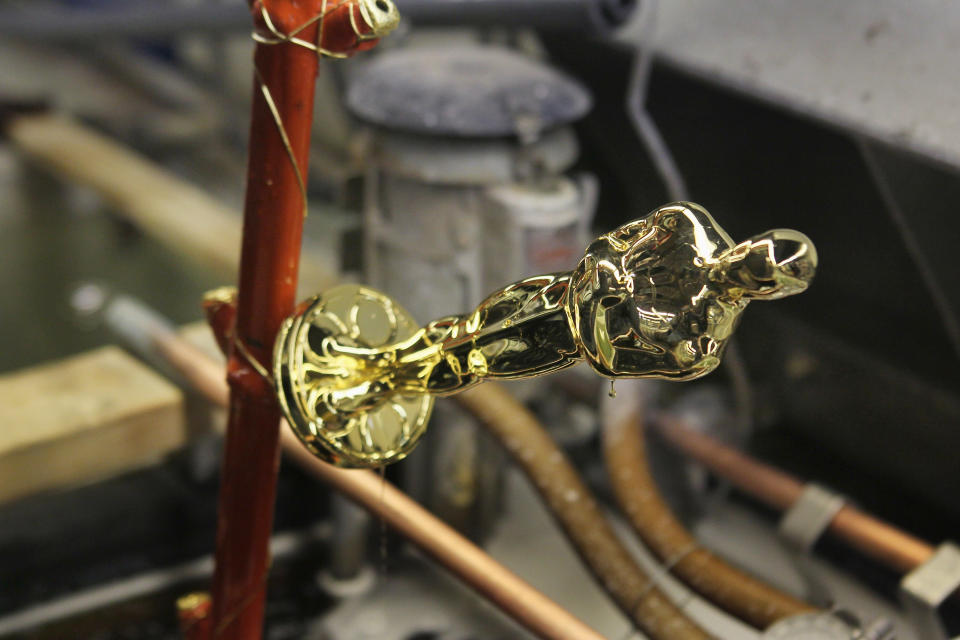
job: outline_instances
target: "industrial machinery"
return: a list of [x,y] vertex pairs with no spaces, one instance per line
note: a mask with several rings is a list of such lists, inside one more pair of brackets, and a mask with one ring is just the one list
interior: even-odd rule
[[0,6],[0,414],[0,638],[171,639],[649,638],[655,640],[948,640],[960,635],[957,476],[960,333],[953,253],[960,145],[949,33],[960,27],[960,10],[938,0],[829,3],[594,0],[280,0],[171,3],[53,0]]

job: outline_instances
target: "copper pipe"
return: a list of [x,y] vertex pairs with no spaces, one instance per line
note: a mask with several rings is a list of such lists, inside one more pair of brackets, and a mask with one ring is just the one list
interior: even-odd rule
[[463,406],[476,416],[503,445],[532,482],[546,505],[602,588],[611,596],[621,609],[642,631],[655,640],[704,640],[710,637],[670,601],[638,564],[616,536],[593,496],[563,452],[529,410],[516,400],[501,386],[494,383],[487,383],[453,397]]
[[397,531],[454,573],[519,623],[541,638],[598,640],[602,636],[545,596],[411,499],[398,489],[372,472],[364,470],[345,470],[321,462],[300,444],[289,428],[283,430],[284,449],[298,464],[309,469],[313,475],[331,485],[381,518]]
[[829,531],[846,541],[865,554],[899,572],[908,573],[928,561],[935,551],[933,546],[887,523],[846,504],[836,515],[830,525]]
[[[659,420],[660,431],[668,443],[753,497],[778,510],[785,511],[803,494],[804,483],[782,471],[761,462],[692,429],[676,418],[665,416]],[[898,572],[906,573],[926,562],[934,553],[934,546],[850,505],[844,505],[829,525],[828,531],[866,555]]]
[[[625,549],[604,518],[591,494],[563,453],[532,414],[499,385],[488,383],[473,391],[458,394],[455,398],[482,421],[509,451],[540,492],[548,507],[597,579],[626,614],[656,640],[702,640],[710,637],[672,605]],[[235,311],[232,291],[209,293],[204,305],[208,320],[221,347],[227,346]],[[296,438],[285,430],[284,438]]]
[[764,629],[783,618],[816,610],[812,606],[776,589],[737,569],[698,544],[696,540],[675,517],[661,496],[650,472],[644,437],[644,427],[638,411],[627,411],[611,420],[604,426],[603,443],[607,471],[618,503],[641,539],[678,579],[712,603],[759,629]]
[[[453,573],[506,614],[538,637],[547,639],[602,640],[603,636],[599,634],[426,510],[390,483],[369,471],[340,469],[322,462],[307,451],[285,424],[281,431],[281,444],[286,454],[299,466],[370,511]],[[191,386],[212,402],[220,406],[226,406],[228,391],[223,379],[223,366],[174,333],[155,333],[151,336],[157,353],[181,373]]]

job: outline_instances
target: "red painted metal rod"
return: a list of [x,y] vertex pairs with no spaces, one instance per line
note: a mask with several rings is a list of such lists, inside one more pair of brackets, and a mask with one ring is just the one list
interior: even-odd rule
[[[268,363],[278,328],[294,308],[305,206],[302,177],[307,175],[315,80],[319,59],[314,51],[294,43],[258,43],[254,57],[255,75],[235,335],[245,349],[232,348],[226,373],[230,389],[229,414],[222,469],[212,600],[212,637],[233,640],[258,640],[262,634],[266,579],[269,568],[268,544],[272,528],[279,454],[280,413],[270,384],[257,370],[256,362]],[[294,33],[304,42],[318,43],[318,23],[307,24],[322,10],[341,5],[340,0],[267,0],[250,5],[259,30],[264,28],[264,11],[281,34]],[[353,0],[345,0],[336,15],[328,14],[319,43],[328,47],[358,47],[349,21],[355,9]]]

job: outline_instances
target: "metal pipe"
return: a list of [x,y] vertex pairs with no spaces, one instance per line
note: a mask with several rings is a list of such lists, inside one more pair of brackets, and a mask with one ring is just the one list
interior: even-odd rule
[[[508,450],[539,491],[549,509],[600,584],[630,618],[654,640],[705,640],[710,637],[686,616],[662,593],[656,580],[647,575],[618,539],[576,470],[537,419],[498,384],[488,383],[453,397],[476,416]],[[228,347],[236,310],[233,290],[223,290],[208,294],[204,304],[209,323],[222,349]],[[293,434],[284,432],[284,437],[296,438]]]
[[[268,542],[272,528],[280,443],[280,409],[269,383],[259,372],[270,360],[271,348],[283,320],[292,313],[295,302],[306,195],[301,178],[307,171],[318,55],[293,43],[257,44],[254,56],[255,72],[234,344],[244,348],[230,348],[227,371],[230,394],[228,420],[223,451],[212,597],[212,639],[260,640],[262,633],[269,559]],[[289,0],[272,2],[270,18],[287,34],[317,15],[326,3],[320,0],[300,4]],[[315,23],[299,34],[309,43],[322,38]]]
[[[358,503],[429,555],[506,614],[538,637],[547,639],[602,640],[602,636],[501,564],[407,496],[393,485],[370,471],[340,469],[322,462],[305,449],[285,424],[281,431],[281,443],[286,455],[307,472]],[[179,372],[191,386],[212,402],[225,407],[229,398],[223,367],[192,344],[171,331],[153,331],[150,336],[153,351]]]
[[599,640],[602,636],[530,585],[408,497],[403,492],[371,471],[340,469],[324,463],[303,447],[289,428],[284,428],[282,437],[284,449],[290,457],[316,477],[331,485],[384,520],[387,524],[458,576],[513,619],[539,637],[548,639]]
[[[670,416],[661,416],[655,423],[666,442],[756,499],[780,511],[788,510],[804,491],[804,484],[793,476],[752,458],[688,427],[681,421]],[[906,573],[926,562],[934,553],[934,546],[850,505],[844,505],[829,525],[828,532],[846,542],[866,555],[896,571]]]
[[534,485],[547,507],[600,585],[643,632],[655,640],[704,640],[712,636],[692,622],[657,586],[657,582],[642,569],[617,537],[593,496],[571,463],[531,412],[498,384],[487,383],[454,396],[456,400],[477,417],[503,445]]
[[714,604],[759,629],[765,629],[778,620],[791,616],[814,611],[814,607],[774,588],[737,569],[698,544],[696,540],[675,517],[662,498],[650,472],[644,437],[644,427],[639,408],[635,407],[606,422],[603,434],[603,447],[608,475],[618,503],[639,536],[652,552],[686,585]]

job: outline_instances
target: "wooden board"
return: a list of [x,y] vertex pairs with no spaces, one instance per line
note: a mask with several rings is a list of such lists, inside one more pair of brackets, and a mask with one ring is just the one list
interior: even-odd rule
[[[114,206],[117,212],[128,219],[144,232],[171,249],[220,274],[229,281],[235,279],[241,245],[241,216],[196,186],[181,179],[141,154],[72,119],[54,114],[20,116],[10,121],[5,132],[15,147],[39,165],[68,180],[92,188]],[[330,287],[335,281],[324,258],[305,251],[300,264],[300,281],[305,291],[312,294]]]
[[5,502],[41,491],[94,481],[157,461],[165,454],[185,444],[187,436],[181,391],[117,347],[107,347],[71,358],[0,376],[0,502]]

